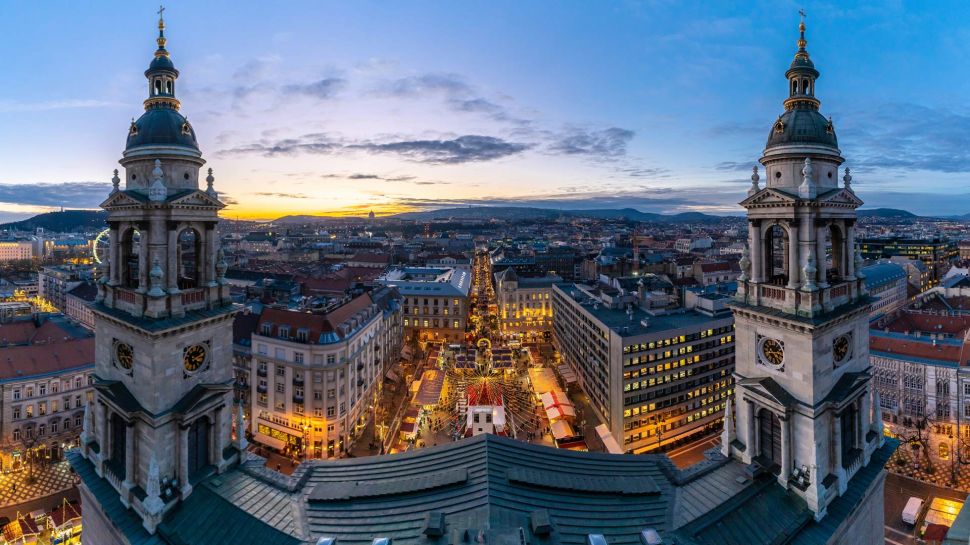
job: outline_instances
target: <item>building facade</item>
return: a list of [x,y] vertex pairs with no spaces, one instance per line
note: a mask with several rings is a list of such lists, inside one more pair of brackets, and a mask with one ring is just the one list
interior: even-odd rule
[[31,241],[15,240],[7,240],[5,241],[0,241],[0,262],[6,262],[27,260],[31,260],[34,255],[33,249],[35,244]]
[[398,360],[403,336],[400,300],[393,288],[381,288],[375,291],[363,293],[325,313],[317,314],[270,308],[264,309],[252,338],[250,430],[256,442],[297,458],[334,458],[349,450],[366,424],[383,410],[378,404],[383,378],[389,366]]
[[68,292],[65,297],[64,313],[88,329],[94,330],[94,315],[90,305],[96,300],[98,290],[96,284],[89,282],[83,282]]
[[468,326],[468,300],[471,287],[472,275],[468,269],[432,268],[409,267],[391,270],[377,281],[382,285],[396,288],[402,298],[402,311],[405,340],[409,342],[416,341],[438,341],[459,342],[463,340]]
[[[851,177],[846,170],[841,187],[838,178],[842,158],[832,121],[820,114],[815,84],[819,74],[807,53],[804,20],[794,60],[786,74],[789,96],[784,102],[785,112],[773,123],[760,163],[765,167],[766,186],[761,188],[756,167],[747,198],[740,203],[747,211],[749,237],[733,306],[737,334],[734,409],[735,420],[724,427],[721,452],[750,466],[752,472],[770,471],[780,484],[803,501],[819,520],[828,515],[829,506],[848,490],[851,482],[868,472],[867,467],[883,443],[882,424],[874,405],[868,346],[868,320],[871,301],[859,268],[862,261],[855,248],[856,210],[862,203],[851,188]],[[857,507],[866,515],[837,542],[875,543],[883,541],[883,477],[859,497]],[[877,462],[877,473],[882,474],[882,462]]]
[[606,285],[556,284],[553,289],[554,339],[565,362],[572,368],[597,415],[627,452],[638,454],[664,448],[700,434],[718,429],[723,416],[724,403],[733,390],[734,340],[733,319],[720,296],[720,304],[704,309],[655,310],[648,312],[635,305],[636,299]]
[[68,293],[82,283],[94,280],[94,272],[91,267],[81,266],[51,266],[42,268],[38,275],[38,296],[43,298],[62,311],[66,308],[66,298]]
[[[120,161],[124,174],[114,173],[113,188],[101,206],[108,213],[109,251],[93,310],[96,336],[94,398],[87,406],[79,455],[71,460],[76,468],[91,468],[98,479],[79,486],[84,510],[84,542],[111,544],[128,543],[132,525],[154,535],[166,514],[192,495],[194,483],[206,476],[223,472],[241,460],[239,435],[233,442],[232,321],[238,309],[232,302],[224,274],[227,267],[220,255],[217,236],[218,212],[224,207],[214,189],[211,168],[205,189],[199,188],[199,170],[204,164],[193,127],[180,112],[175,90],[178,73],[165,47],[164,24],[160,18],[157,49],[146,73],[148,94],[144,114],[128,127],[126,148]],[[135,522],[120,526],[110,521],[114,505]]]
[[545,337],[552,330],[553,320],[553,313],[551,300],[552,286],[564,279],[557,276],[529,277],[520,277],[511,267],[494,273],[495,281],[495,293],[500,329],[503,334],[521,335],[528,339],[534,340]]
[[870,295],[873,299],[870,316],[875,317],[885,314],[889,314],[907,304],[909,295],[907,270],[902,266],[891,262],[885,262],[863,267],[861,271],[866,279],[866,284]]

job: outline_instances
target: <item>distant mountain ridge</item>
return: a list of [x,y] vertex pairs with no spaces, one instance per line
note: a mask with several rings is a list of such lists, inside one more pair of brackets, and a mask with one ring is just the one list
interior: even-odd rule
[[873,209],[862,209],[857,211],[857,217],[883,217],[888,218],[892,217],[907,218],[914,218],[921,217],[917,215],[905,210],[889,208],[877,208]]
[[561,217],[612,219],[625,219],[635,221],[666,223],[718,221],[724,217],[695,212],[688,212],[673,214],[663,214],[644,212],[632,208],[612,209],[556,209],[536,207],[488,206],[449,208],[433,210],[401,213],[391,216],[398,219],[419,220],[448,219],[488,219],[515,220],[535,218],[540,219],[555,219]]
[[107,212],[103,210],[66,210],[43,213],[24,220],[2,224],[0,224],[0,229],[6,230],[31,231],[42,228],[46,231],[62,233],[81,231],[93,231],[107,228]]

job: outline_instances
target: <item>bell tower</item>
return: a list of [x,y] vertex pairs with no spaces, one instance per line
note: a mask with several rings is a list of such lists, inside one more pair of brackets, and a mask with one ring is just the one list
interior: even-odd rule
[[221,472],[240,458],[238,444],[232,444],[232,321],[237,308],[231,301],[216,229],[222,204],[212,187],[214,178],[209,168],[206,190],[199,187],[199,169],[205,164],[193,128],[180,112],[174,86],[179,75],[166,48],[165,25],[159,11],[157,49],[146,73],[148,92],[143,114],[130,125],[122,158],[124,184],[115,169],[111,193],[101,206],[108,212],[110,247],[93,308],[96,330],[96,376],[94,401],[87,408],[81,452],[119,495],[121,503],[139,516],[151,534],[167,512],[190,494],[194,483],[212,473]]
[[763,188],[755,166],[747,198],[740,203],[748,212],[748,244],[741,259],[742,273],[733,307],[736,325],[735,420],[733,427],[728,416],[721,442],[724,453],[749,464],[752,472],[774,472],[779,483],[802,497],[820,520],[830,502],[844,492],[848,482],[881,443],[879,407],[873,408],[868,343],[868,315],[870,303],[855,246],[856,210],[862,203],[851,188],[851,177],[846,167],[841,187],[837,175],[843,162],[832,121],[820,115],[815,85],[819,75],[807,51],[804,15],[799,28],[798,49],[786,75],[789,90],[782,115],[773,123],[761,160],[767,179]]

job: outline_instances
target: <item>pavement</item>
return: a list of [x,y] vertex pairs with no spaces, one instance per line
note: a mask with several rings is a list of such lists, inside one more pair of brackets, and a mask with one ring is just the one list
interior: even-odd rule
[[904,523],[901,518],[902,511],[909,498],[913,496],[928,500],[934,497],[963,501],[967,498],[967,494],[955,490],[934,485],[894,473],[888,472],[886,477],[884,498],[885,528],[885,541],[887,545],[915,545],[919,543],[914,536],[915,528]]
[[4,509],[10,506],[16,506],[37,499],[48,497],[62,491],[69,490],[75,486],[75,477],[67,461],[62,461],[45,466],[37,465],[33,471],[33,483],[27,483],[29,471],[25,470],[0,474],[0,509]]
[[666,452],[671,461],[680,469],[684,469],[697,463],[706,460],[704,452],[720,445],[720,433],[713,435],[708,435],[690,443],[678,447]]

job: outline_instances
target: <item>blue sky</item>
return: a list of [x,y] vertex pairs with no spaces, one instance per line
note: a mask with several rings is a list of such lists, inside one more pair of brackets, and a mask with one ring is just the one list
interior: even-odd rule
[[[955,22],[968,19],[970,9],[962,2],[855,4],[848,2],[362,2],[179,2],[166,3],[168,47],[181,74],[178,95],[216,177],[216,186],[230,203],[228,216],[271,218],[286,213],[381,213],[454,204],[516,204],[575,208],[630,207],[656,212],[703,211],[734,214],[786,92],[784,73],[796,48],[798,8],[808,11],[808,49],[822,75],[817,86],[823,113],[832,117],[857,190],[868,206],[903,207],[922,214],[970,213],[970,107],[970,61],[964,52],[970,31]],[[0,220],[56,206],[95,207],[106,194],[124,144],[129,120],[140,115],[146,88],[143,72],[153,55],[157,4],[146,2],[2,2],[0,45],[4,83],[0,88]]]

